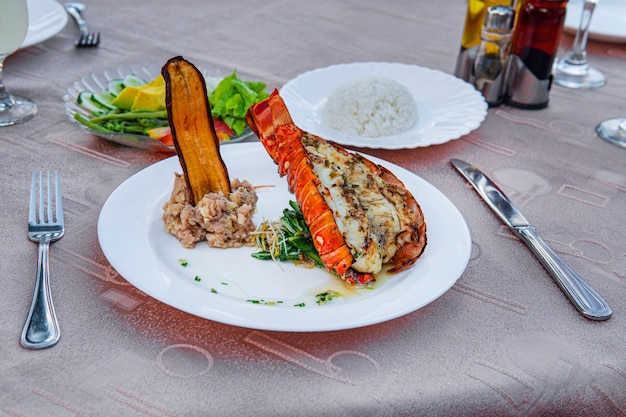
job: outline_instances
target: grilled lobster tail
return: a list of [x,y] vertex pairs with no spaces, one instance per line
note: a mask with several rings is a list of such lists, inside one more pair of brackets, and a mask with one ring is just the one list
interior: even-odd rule
[[421,210],[416,200],[393,173],[360,155],[348,152],[344,148],[301,130],[294,124],[283,100],[275,89],[268,99],[254,105],[248,110],[247,122],[260,139],[271,158],[277,163],[280,176],[287,176],[289,191],[293,193],[307,223],[315,246],[326,268],[336,273],[351,285],[365,285],[375,280],[373,275],[380,271],[384,263],[394,263],[389,272],[398,272],[411,266],[423,252],[426,244],[426,224]]

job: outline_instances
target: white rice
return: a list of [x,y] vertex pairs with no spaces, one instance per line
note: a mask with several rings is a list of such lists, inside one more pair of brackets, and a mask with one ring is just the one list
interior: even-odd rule
[[346,134],[371,138],[385,136],[389,136],[407,131],[415,125],[418,119],[418,112],[417,105],[408,88],[394,80],[388,78],[372,76],[354,80],[340,85],[330,95],[321,115],[324,123],[329,127]]

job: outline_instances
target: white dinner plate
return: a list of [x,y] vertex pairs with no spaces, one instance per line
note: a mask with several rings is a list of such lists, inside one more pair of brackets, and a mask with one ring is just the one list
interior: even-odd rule
[[52,37],[61,31],[66,25],[68,18],[67,14],[62,5],[53,0],[28,0],[29,22],[29,27],[26,37],[21,46],[22,49],[44,41]]
[[[486,116],[488,107],[483,97],[472,85],[444,72],[413,65],[395,63],[370,62],[362,63],[340,64],[314,70],[301,74],[284,85],[280,92],[296,125],[306,131],[341,144],[372,148],[396,149],[421,147],[444,143],[467,134],[479,127]],[[418,111],[418,121],[410,130],[392,136],[369,138],[349,135],[326,126],[323,121],[322,110],[330,96],[336,87],[350,81],[371,76],[385,77],[395,80],[409,89],[417,103]]]
[[[601,0],[596,7],[592,16],[589,28],[589,39],[602,42],[613,43],[626,43],[626,0]],[[570,0],[567,5],[567,11],[565,23],[565,31],[571,34],[575,34],[580,23],[581,14],[583,9],[583,0]]]
[[[184,249],[179,241],[165,231],[162,219],[162,206],[170,198],[175,172],[181,172],[178,158],[174,156],[146,168],[125,181],[112,193],[103,206],[98,223],[99,242],[106,257],[119,274],[141,291],[175,308],[210,320],[253,329],[284,331],[327,331],[360,327],[393,319],[425,306],[446,292],[463,273],[471,253],[471,239],[466,222],[454,205],[432,185],[407,170],[377,158],[370,158],[392,170],[414,195],[422,207],[428,227],[428,244],[423,255],[411,269],[381,278],[374,288],[356,291],[347,289],[339,279],[320,269],[308,269],[291,264],[257,260],[251,256],[255,248],[220,249],[210,248],[203,242],[192,249]],[[293,197],[287,190],[286,179],[278,177],[277,168],[259,142],[223,147],[221,151],[231,178],[248,179],[254,186],[271,186],[258,188],[258,206],[254,220],[257,225],[265,219],[277,220]],[[317,305],[315,295],[330,290],[343,294],[326,304]]]

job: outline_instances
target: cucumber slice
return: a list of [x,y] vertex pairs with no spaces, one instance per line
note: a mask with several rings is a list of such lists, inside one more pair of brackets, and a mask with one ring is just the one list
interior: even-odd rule
[[123,80],[124,87],[125,86],[135,86],[137,87],[146,84],[146,81],[142,79],[134,74],[128,74]]
[[92,93],[88,91],[83,91],[79,93],[77,97],[77,103],[81,105],[84,105],[90,102]]
[[77,102],[80,106],[84,108],[93,114],[99,114],[107,110],[106,108],[96,102],[92,99],[93,93],[89,91],[83,91],[78,94],[77,98]]
[[91,101],[98,105],[102,108],[109,109],[114,109],[117,107],[112,104],[113,99],[116,98],[112,94],[107,91],[103,91],[105,92],[92,93]]
[[107,86],[107,90],[115,97],[122,91],[125,86],[124,84],[124,80],[122,79],[114,79],[110,81],[109,81]]

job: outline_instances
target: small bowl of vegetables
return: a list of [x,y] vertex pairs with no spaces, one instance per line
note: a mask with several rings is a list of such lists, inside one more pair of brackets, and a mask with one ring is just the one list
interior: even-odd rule
[[[156,151],[174,152],[174,148],[165,107],[165,83],[161,75],[161,64],[124,66],[113,69],[107,69],[82,77],[70,86],[63,97],[66,115],[76,125],[100,138],[128,146]],[[268,97],[265,82],[243,80],[238,77],[235,69],[225,77],[220,69],[201,69],[205,78],[215,129],[221,144],[236,143],[254,135],[245,120],[245,114],[251,105]]]

